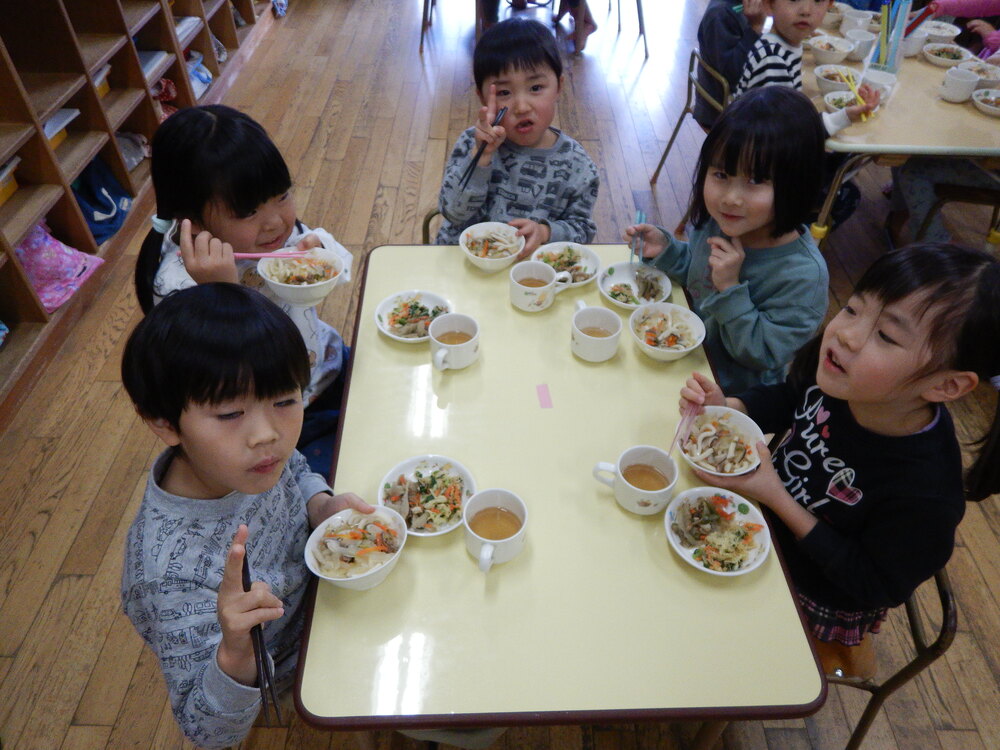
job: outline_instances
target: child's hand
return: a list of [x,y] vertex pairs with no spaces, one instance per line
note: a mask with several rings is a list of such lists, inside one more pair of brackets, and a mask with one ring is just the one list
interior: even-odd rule
[[636,236],[640,236],[643,241],[643,258],[650,258],[656,257],[666,249],[669,239],[659,229],[652,225],[647,223],[629,226],[624,230],[623,239],[630,245]]
[[334,514],[347,508],[351,508],[365,514],[373,513],[374,508],[354,493],[349,492],[333,495],[327,492],[321,492],[313,496],[307,503],[307,511],[311,526],[314,528]]
[[739,238],[728,239],[721,237],[709,237],[708,242],[711,247],[711,251],[708,261],[711,274],[711,280],[715,288],[720,292],[739,284],[739,273],[745,258],[745,253]]
[[306,251],[319,247],[323,247],[322,243],[318,236],[312,233],[310,233],[301,238],[296,244],[296,249]]
[[984,39],[989,35],[995,32],[996,28],[986,21],[982,19],[976,19],[970,21],[966,24],[966,28]]
[[699,414],[703,406],[727,406],[725,395],[719,385],[707,377],[698,372],[694,372],[691,377],[687,379],[685,386],[681,389],[681,398],[679,403],[681,415],[690,404],[696,406]]
[[253,626],[278,619],[284,614],[283,602],[272,593],[268,584],[262,581],[254,581],[249,592],[243,592],[242,569],[248,535],[248,526],[241,524],[233,538],[227,557],[222,580],[217,597],[217,615],[222,632],[222,639],[217,652],[218,665],[225,673],[241,684],[253,686],[256,681],[256,669],[250,632]]
[[207,231],[202,231],[192,240],[191,220],[185,218],[180,225],[180,252],[186,270],[196,283],[223,282],[238,283],[239,279],[231,245],[216,238]]
[[497,113],[496,100],[496,90],[495,85],[491,83],[487,97],[486,106],[480,108],[479,118],[476,124],[475,138],[477,143],[485,143],[486,146],[478,162],[479,166],[489,166],[493,154],[506,138],[506,130],[500,125],[492,126]]
[[763,6],[763,0],[745,0],[743,3],[743,14],[751,28],[759,35],[762,31],[767,15]]
[[850,121],[855,122],[859,120],[863,114],[867,114],[871,112],[879,105],[881,93],[878,89],[875,89],[864,83],[859,89],[858,92],[865,104],[854,104],[845,108],[845,111]]
[[516,260],[521,260],[527,257],[536,249],[540,246],[547,243],[551,237],[551,230],[548,225],[524,218],[516,218],[507,222],[508,224],[517,228],[517,235],[525,237],[525,244],[523,249],[518,255]]

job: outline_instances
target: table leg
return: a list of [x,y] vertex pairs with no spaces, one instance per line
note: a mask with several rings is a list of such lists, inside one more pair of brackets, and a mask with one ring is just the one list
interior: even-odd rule
[[821,249],[830,228],[828,223],[834,200],[846,174],[865,160],[874,159],[876,155],[868,154],[853,154],[838,169],[830,186],[816,221],[812,225],[810,230],[813,237],[817,242],[817,244]]
[[715,720],[703,722],[694,739],[691,750],[710,750],[720,738],[728,722],[723,720]]

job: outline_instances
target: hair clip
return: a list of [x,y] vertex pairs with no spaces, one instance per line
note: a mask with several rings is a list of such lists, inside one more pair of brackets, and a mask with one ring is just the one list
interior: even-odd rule
[[993,387],[999,391],[1000,391],[1000,375],[997,375],[990,378],[990,382]]
[[154,230],[165,235],[169,233],[174,224],[174,220],[163,219],[154,214],[151,218],[151,223]]

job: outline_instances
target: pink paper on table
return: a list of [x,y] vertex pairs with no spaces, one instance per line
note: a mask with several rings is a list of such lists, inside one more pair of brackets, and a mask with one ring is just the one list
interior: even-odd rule
[[553,408],[553,405],[548,385],[546,384],[540,384],[536,386],[537,395],[539,402],[540,408],[546,409],[547,408]]

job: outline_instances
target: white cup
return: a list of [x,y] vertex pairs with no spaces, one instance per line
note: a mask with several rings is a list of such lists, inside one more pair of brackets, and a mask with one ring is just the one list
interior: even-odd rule
[[[466,501],[463,508],[463,520],[466,547],[470,555],[478,561],[479,569],[484,572],[488,572],[492,565],[506,562],[514,558],[524,548],[528,514],[526,506],[520,497],[510,491],[502,489],[486,489],[478,492]],[[471,526],[478,513],[490,508],[500,508],[510,512],[520,521],[520,527],[513,535],[500,539],[487,538],[473,531]]]
[[924,45],[928,43],[928,32],[917,29],[909,35],[903,38],[902,45],[902,54],[906,57],[912,57],[920,54]]
[[[552,266],[540,261],[529,260],[515,265],[510,271],[509,290],[511,303],[519,309],[528,312],[537,312],[550,307],[556,295],[568,286],[571,281],[571,275],[568,271],[556,272]],[[522,283],[525,279],[543,283],[541,285],[527,286]]]
[[853,61],[860,61],[864,60],[871,50],[877,37],[875,34],[865,29],[855,28],[844,32],[845,38],[855,43],[854,47],[846,58]]
[[[433,365],[438,369],[459,369],[469,366],[478,359],[479,345],[479,328],[477,322],[470,316],[458,313],[446,313],[434,319],[428,328],[430,339],[430,352]],[[449,341],[451,333],[466,334],[469,339],[457,343]],[[443,342],[440,337],[446,338]]]
[[965,102],[970,98],[979,80],[979,76],[973,71],[955,67],[947,69],[941,88],[940,94],[943,99],[950,102]]
[[847,32],[853,29],[866,29],[872,18],[871,12],[856,10],[849,10],[844,13],[840,28],[841,34],[846,36]]
[[887,71],[869,69],[864,75],[860,84],[867,84],[880,92],[880,103],[884,106],[892,92],[897,81],[897,75]]
[[[667,452],[653,446],[639,445],[625,450],[620,456],[616,464],[601,462],[595,465],[592,472],[595,479],[613,488],[616,499],[624,509],[640,515],[650,515],[663,510],[672,497],[678,474],[676,462]],[[667,486],[654,490],[644,489],[634,485],[625,476],[626,470],[637,465],[641,465],[654,468],[667,480]]]
[[[576,311],[572,317],[571,336],[571,350],[578,357],[589,362],[603,362],[613,357],[617,353],[622,326],[621,318],[617,313],[607,308],[588,306],[581,300],[576,302]],[[585,331],[596,329],[606,331],[608,335],[594,335]]]

